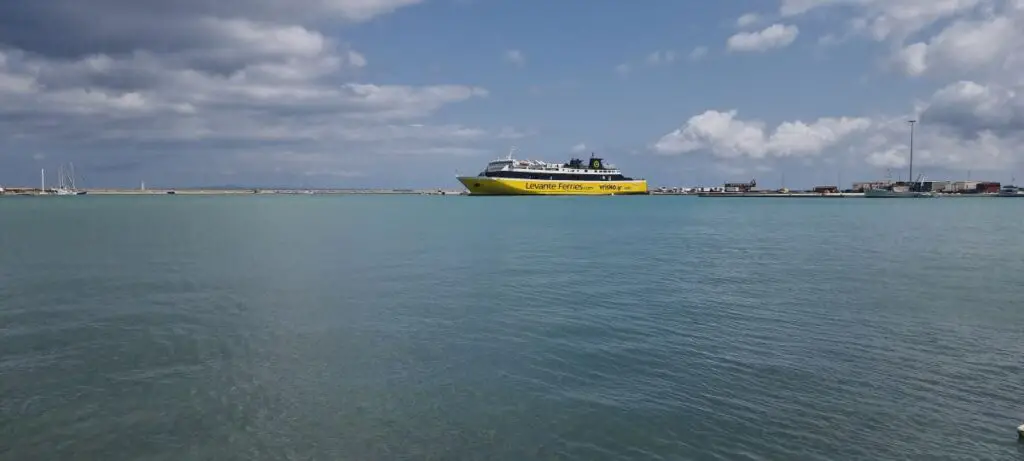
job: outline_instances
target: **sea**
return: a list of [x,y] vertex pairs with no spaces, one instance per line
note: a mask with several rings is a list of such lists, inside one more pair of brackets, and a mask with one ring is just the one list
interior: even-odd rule
[[169,196],[0,197],[0,461],[105,460],[1021,460],[1024,452],[1015,430],[1024,417],[1024,199],[948,198],[910,200],[641,197],[523,197],[303,195]]

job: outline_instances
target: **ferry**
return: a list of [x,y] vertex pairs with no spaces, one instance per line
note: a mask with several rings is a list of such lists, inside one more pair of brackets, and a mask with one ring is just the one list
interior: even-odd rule
[[636,195],[649,193],[646,180],[627,177],[616,167],[604,163],[603,159],[592,155],[585,165],[581,159],[573,158],[564,164],[552,163],[536,160],[521,160],[513,157],[514,149],[506,158],[490,161],[482,172],[474,176],[457,176],[458,181],[465,187],[470,195]]

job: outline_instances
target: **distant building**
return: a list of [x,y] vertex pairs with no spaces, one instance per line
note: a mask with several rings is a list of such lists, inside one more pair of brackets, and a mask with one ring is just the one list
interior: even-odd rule
[[749,192],[755,188],[756,188],[756,180],[752,180],[748,183],[725,183],[724,188],[725,192]]
[[867,190],[882,189],[886,188],[893,184],[891,180],[878,180],[880,181],[858,182],[853,183],[852,188],[853,192],[863,192]]
[[838,193],[839,191],[838,186],[829,185],[827,186],[815,186],[812,191],[815,193],[825,194]]
[[920,190],[923,192],[953,192],[952,187],[952,181],[923,181],[920,186]]
[[952,190],[949,192],[964,193],[973,193],[977,191],[978,184],[981,182],[977,181],[956,181],[952,183]]
[[998,193],[1000,189],[1001,185],[999,182],[981,182],[977,184],[976,189],[975,188],[976,193],[989,194],[994,193]]

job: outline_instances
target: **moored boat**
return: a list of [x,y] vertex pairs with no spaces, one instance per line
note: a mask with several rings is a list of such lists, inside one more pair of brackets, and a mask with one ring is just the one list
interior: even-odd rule
[[1001,187],[1001,188],[997,195],[997,196],[1002,197],[1020,197],[1024,198],[1024,189],[1016,186],[1010,185],[1005,185]]
[[[922,178],[920,174],[916,181],[909,183],[899,183],[880,189],[872,189],[864,191],[864,198],[924,198],[939,197],[935,192],[922,190]],[[907,120],[910,126],[909,167],[908,179],[913,178],[914,127],[917,122],[916,120]]]
[[879,189],[872,189],[864,191],[864,198],[926,198],[937,197],[938,195],[933,192],[927,191],[914,191],[907,187],[894,186],[889,188]]
[[504,159],[491,161],[482,172],[474,176],[460,176],[456,178],[466,187],[470,195],[633,195],[649,193],[646,180],[633,178],[624,176],[618,168],[605,164],[602,158],[592,156],[585,165],[582,160],[574,158],[563,164],[551,163],[543,161],[515,159],[512,152]]

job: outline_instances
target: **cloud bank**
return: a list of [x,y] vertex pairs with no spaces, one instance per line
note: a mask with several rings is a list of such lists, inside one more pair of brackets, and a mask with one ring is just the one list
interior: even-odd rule
[[[841,114],[812,121],[787,121],[772,127],[757,119],[742,119],[736,109],[715,109],[690,117],[683,125],[650,144],[651,151],[663,155],[706,155],[726,161],[758,162],[782,157],[835,158],[874,168],[901,168],[907,165],[909,153],[908,118],[920,120],[915,146],[915,165],[950,171],[976,170],[1005,173],[1022,162],[1020,148],[1024,141],[1024,0],[782,0],[777,16],[788,21],[845,19],[848,37],[882,44],[883,59],[891,64],[890,71],[909,78],[943,82],[936,91],[924,100],[912,101],[915,109],[903,114],[876,115],[868,117]],[[790,44],[798,29],[785,33],[785,26],[778,23],[758,32],[742,32],[728,39],[732,51],[765,51]],[[752,24],[756,16],[748,14],[737,21],[740,26]]]
[[496,132],[457,125],[421,125],[443,107],[489,97],[488,89],[463,83],[418,86],[364,82],[360,74],[373,60],[321,30],[348,27],[415,6],[421,0],[187,0],[166,3],[153,0],[48,0],[35,2],[0,2],[0,139],[6,140],[6,161],[23,167],[30,154],[11,151],[42,150],[102,174],[103,170],[129,169],[157,157],[173,157],[178,169],[253,173],[348,175],[356,152],[361,158],[390,155],[457,155],[473,151],[472,142],[500,135]]

